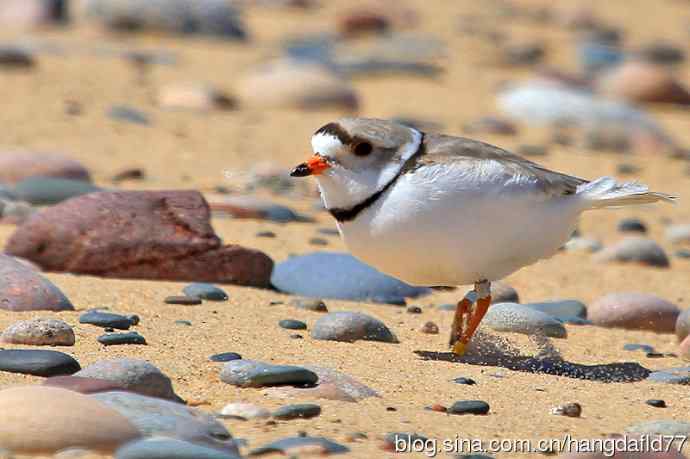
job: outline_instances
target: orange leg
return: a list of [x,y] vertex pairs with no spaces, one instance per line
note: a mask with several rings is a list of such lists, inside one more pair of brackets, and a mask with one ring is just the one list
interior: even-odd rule
[[[475,283],[475,289],[469,294],[458,304],[451,332],[451,344],[453,347],[453,352],[458,355],[463,355],[466,347],[475,333],[480,323],[491,304],[490,287],[490,283],[486,281]],[[470,294],[477,298],[475,308],[472,307],[474,303],[470,298]]]

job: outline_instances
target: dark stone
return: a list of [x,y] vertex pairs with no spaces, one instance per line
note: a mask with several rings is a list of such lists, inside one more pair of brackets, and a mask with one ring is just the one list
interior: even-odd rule
[[452,404],[446,411],[450,414],[462,415],[467,414],[480,415],[484,415],[488,413],[490,408],[488,403],[480,400],[464,400],[462,401],[458,401]]
[[98,310],[91,310],[82,314],[79,318],[79,323],[93,325],[104,328],[108,328],[124,330],[128,330],[133,325],[132,320],[128,317],[118,314],[111,313]]
[[618,224],[618,231],[623,232],[628,232],[641,233],[643,234],[647,232],[647,226],[640,220],[636,218],[627,218],[622,220]]
[[198,305],[202,304],[202,300],[198,297],[187,296],[183,295],[173,295],[165,298],[164,301],[166,304],[179,305]]
[[15,152],[4,152],[0,157],[0,182],[4,184],[15,184],[23,180],[31,177],[58,178],[87,182],[91,182],[90,173],[81,163],[61,155],[48,153],[25,151],[19,151]]
[[281,328],[293,330],[307,330],[307,324],[303,322],[298,320],[288,319],[284,319],[278,322]]
[[297,308],[317,312],[328,312],[328,309],[326,305],[322,300],[318,299],[294,299],[290,301],[290,304],[297,307]]
[[272,414],[273,418],[281,420],[289,420],[301,418],[308,419],[321,415],[321,406],[314,404],[293,404],[291,405],[286,405],[279,408]]
[[638,351],[638,350],[642,351],[646,353],[650,353],[654,352],[654,348],[652,346],[644,344],[631,343],[628,343],[624,344],[623,349],[627,351]]
[[257,237],[268,238],[275,238],[277,234],[272,231],[259,231],[261,232],[257,232],[255,236]]
[[35,214],[18,227],[7,243],[5,252],[31,260],[47,271],[68,272],[118,278],[230,283],[263,287],[268,286],[273,263],[270,258],[261,252],[234,245],[223,245],[210,224],[210,211],[202,195],[195,191],[121,191],[92,193],[74,198]]
[[57,311],[74,310],[74,307],[64,294],[51,282],[32,268],[10,256],[0,254],[0,309],[13,311],[50,310]]
[[29,177],[16,184],[13,191],[19,200],[28,202],[34,205],[53,205],[67,200],[71,198],[103,190],[102,189],[86,181],[61,178],[45,177]]
[[142,111],[134,108],[120,105],[116,106],[112,106],[107,112],[108,117],[115,120],[128,122],[141,125],[150,125],[150,118]]
[[17,47],[3,46],[0,49],[0,68],[7,69],[26,69],[34,67],[36,64],[34,57],[29,53]]
[[326,456],[325,455],[346,453],[350,451],[349,448],[322,437],[298,436],[296,437],[291,437],[278,440],[253,450],[249,452],[249,457],[260,456],[273,453],[280,453],[284,455],[289,455],[292,451],[299,452],[307,450],[317,455]]
[[258,387],[278,385],[315,385],[318,381],[318,376],[313,372],[302,367],[286,365],[276,365],[255,361],[242,359],[231,361],[225,364],[220,376],[221,380],[226,383],[241,387]]
[[658,399],[650,399],[645,402],[645,403],[653,407],[660,408],[666,408],[667,406],[664,400]]
[[119,333],[105,334],[98,337],[98,341],[105,346],[114,345],[132,344],[139,345],[146,345],[147,343],[144,337],[136,332],[129,332],[127,333]]
[[0,371],[33,375],[47,377],[61,375],[70,375],[82,369],[79,364],[74,358],[67,354],[60,352],[49,350],[31,350],[13,349],[11,350],[0,350]]
[[228,299],[228,296],[226,292],[220,288],[208,283],[193,283],[183,288],[184,294],[191,297],[196,297],[203,300],[214,301],[224,301]]
[[177,325],[192,326],[192,322],[185,320],[176,320],[175,323]]
[[454,382],[458,384],[469,385],[475,385],[476,383],[473,379],[464,377],[460,377],[453,379],[453,383]]
[[330,242],[323,238],[314,237],[309,239],[309,244],[319,246],[327,246]]
[[243,359],[240,354],[233,352],[225,352],[227,353],[222,353],[211,355],[208,359],[214,362],[226,362]]
[[407,307],[406,312],[412,314],[421,314],[422,312],[422,311],[421,307],[412,305],[412,306]]
[[281,291],[313,298],[328,298],[361,301],[369,301],[381,303],[404,304],[407,297],[418,297],[430,293],[431,289],[410,286],[398,280],[383,274],[348,254],[329,252],[316,252],[306,255],[293,257],[275,266],[271,279],[272,284]]

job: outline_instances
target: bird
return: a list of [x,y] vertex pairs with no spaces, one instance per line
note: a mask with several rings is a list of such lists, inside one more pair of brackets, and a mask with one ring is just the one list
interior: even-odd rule
[[296,166],[289,174],[293,177],[312,176],[316,179],[323,204],[336,221],[340,235],[349,251],[357,258],[383,272],[415,286],[453,286],[473,284],[473,288],[457,304],[448,342],[454,354],[462,356],[491,304],[491,284],[524,267],[556,254],[576,229],[579,217],[584,211],[676,200],[674,196],[649,190],[648,186],[635,182],[619,182],[609,176],[591,181],[551,170],[496,146],[468,138],[424,132],[413,127],[382,119],[347,117],[322,125],[311,137],[312,155],[307,161]]

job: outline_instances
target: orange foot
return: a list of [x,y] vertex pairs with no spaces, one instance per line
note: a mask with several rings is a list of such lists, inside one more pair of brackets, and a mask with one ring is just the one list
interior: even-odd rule
[[[474,290],[467,294],[463,300],[458,303],[451,331],[450,343],[454,354],[462,356],[465,353],[466,347],[475,333],[479,325],[489,308],[491,303],[490,288],[490,283],[483,281],[475,284]],[[477,298],[475,304],[474,298]]]

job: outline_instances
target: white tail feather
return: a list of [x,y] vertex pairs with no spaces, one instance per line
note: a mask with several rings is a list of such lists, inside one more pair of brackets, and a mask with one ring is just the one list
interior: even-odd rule
[[662,201],[673,202],[678,198],[663,193],[655,192],[650,192],[647,186],[636,182],[626,182],[620,183],[611,177],[601,177],[601,178],[579,186],[576,194],[583,196],[587,201],[589,209],[620,207],[631,205],[647,204]]

